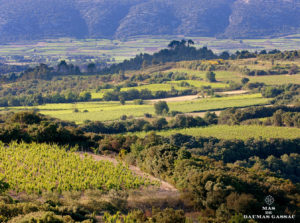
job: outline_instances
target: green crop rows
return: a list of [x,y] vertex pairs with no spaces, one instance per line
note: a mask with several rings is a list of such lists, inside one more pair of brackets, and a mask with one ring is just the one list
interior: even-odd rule
[[[257,138],[255,139],[263,138],[267,139],[274,138],[279,138],[292,139],[300,137],[300,129],[296,128],[279,127],[269,126],[254,126],[256,125],[250,126],[247,125],[243,126],[235,126],[219,125],[215,125],[217,126],[181,129],[176,129],[165,131],[157,132],[157,134],[164,136],[168,136],[179,133],[187,135],[209,137],[215,137],[221,139],[242,139],[244,140],[250,138]],[[148,133],[142,132],[137,134],[138,136],[143,137]]]
[[5,179],[12,189],[19,192],[25,191],[28,193],[41,193],[45,191],[80,191],[88,189],[98,189],[104,191],[114,189],[118,190],[123,189],[137,188],[143,185],[149,185],[149,181],[136,176],[126,167],[121,164],[115,165],[112,163],[104,161],[94,161],[92,157],[88,155],[84,157],[80,157],[80,155],[73,152],[67,152],[62,148],[56,145],[36,144],[23,144],[11,143],[8,147],[0,142],[0,179]]

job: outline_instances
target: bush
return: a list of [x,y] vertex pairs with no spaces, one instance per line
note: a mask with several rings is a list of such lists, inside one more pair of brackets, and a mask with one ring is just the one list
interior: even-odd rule
[[123,115],[119,118],[124,121],[128,118],[127,117],[126,115]]
[[119,100],[121,104],[121,105],[125,105],[126,102],[124,97],[123,96],[119,96]]
[[169,108],[166,102],[164,101],[160,101],[154,104],[155,112],[157,115],[161,115],[166,114],[169,112]]
[[152,114],[146,113],[144,115],[145,118],[152,118]]
[[213,125],[218,123],[218,118],[215,112],[206,112],[204,117],[204,121],[209,125]]
[[243,85],[247,84],[249,82],[249,78],[242,78],[241,82],[242,82]]
[[176,111],[171,111],[170,114],[173,118],[174,117],[179,114],[182,114],[182,112]]
[[141,99],[137,99],[132,102],[136,105],[143,105],[144,103],[145,102]]
[[210,82],[216,82],[216,77],[215,79],[216,75],[214,72],[210,71],[209,70],[206,74],[206,79]]
[[36,112],[21,112],[14,114],[11,119],[12,122],[16,122],[24,124],[36,124],[40,123],[42,119],[40,115],[35,113]]
[[276,97],[277,96],[283,92],[284,91],[280,89],[275,87],[266,87],[262,92],[262,96],[268,98]]

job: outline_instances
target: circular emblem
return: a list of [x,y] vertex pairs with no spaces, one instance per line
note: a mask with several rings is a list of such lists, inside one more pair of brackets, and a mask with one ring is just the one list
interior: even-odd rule
[[268,195],[265,199],[265,203],[270,206],[271,205],[273,204],[275,200],[274,199],[271,195]]

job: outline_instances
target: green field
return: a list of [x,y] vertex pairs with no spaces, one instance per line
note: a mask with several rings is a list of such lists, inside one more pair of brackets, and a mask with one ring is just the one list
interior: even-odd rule
[[219,89],[228,87],[229,85],[224,83],[220,83],[216,82],[217,83],[212,83],[204,81],[190,80],[186,80],[182,81],[172,81],[167,83],[169,83],[178,85],[183,82],[187,82],[191,86],[193,87],[200,88],[204,86],[209,86],[214,89],[219,88]]
[[143,85],[135,87],[122,88],[121,91],[127,91],[133,89],[139,90],[140,91],[146,89],[150,90],[151,92],[164,91],[171,91],[172,87],[173,87],[177,90],[184,90],[189,88],[187,87],[181,87],[177,85],[179,83],[175,83],[170,82],[163,84],[155,84]]
[[[142,117],[145,113],[154,114],[154,107],[152,103],[148,101],[143,105],[134,105],[131,100],[124,105],[122,105],[118,102],[82,102],[74,104],[70,103],[60,104],[49,104],[31,107],[14,107],[6,109],[6,110],[17,111],[27,109],[38,109],[40,113],[64,120],[73,121],[80,124],[86,120],[97,121],[103,121],[118,120],[123,115],[138,117]],[[168,102],[170,109],[183,112],[192,112],[212,110],[216,110],[233,107],[241,107],[264,104],[268,103],[269,99],[262,98],[261,94],[251,94],[249,95],[239,95],[226,97],[198,99],[189,101],[172,102]],[[75,113],[73,109],[77,108],[80,112]],[[4,111],[6,108],[1,108],[0,110]],[[85,110],[89,112],[82,112]]]
[[168,103],[171,110],[174,110],[184,112],[195,112],[199,111],[216,110],[228,108],[233,107],[242,107],[268,103],[269,99],[263,98],[262,98],[261,94],[251,94],[247,95],[239,95],[226,97],[214,98],[208,98],[189,101],[178,102]]
[[[192,128],[182,129],[175,129],[166,131],[156,132],[158,134],[164,136],[170,136],[174,134],[179,133],[187,135],[209,137],[214,137],[222,139],[242,139],[255,138],[257,139],[262,138],[266,139],[275,138],[281,138],[290,139],[299,138],[300,134],[300,129],[298,128],[277,127],[271,126],[251,126],[245,125],[238,126],[216,125],[217,126],[203,127]],[[140,137],[143,137],[148,133],[144,132],[139,133],[134,133]]]
[[[216,80],[220,82],[234,81],[239,82],[242,78],[242,74],[238,73],[240,72],[228,71],[214,71],[214,72],[216,75]],[[206,80],[206,71],[201,71],[188,69],[182,68],[173,68],[175,69],[170,69],[164,72],[180,72],[188,74],[189,76],[193,76]],[[211,83],[209,84],[213,84],[215,83]],[[215,84],[217,84],[216,82]]]
[[[88,56],[92,56],[96,57],[88,60],[92,62],[99,59],[114,59],[115,62],[120,62],[141,53],[153,53],[167,46],[171,39],[180,39],[184,38],[189,39],[193,39],[196,47],[206,46],[218,53],[224,51],[234,52],[238,50],[249,50],[253,51],[257,50],[268,49],[292,50],[299,49],[300,39],[296,37],[285,37],[269,39],[246,39],[242,40],[218,39],[209,37],[169,36],[144,36],[124,40],[92,39],[81,39],[63,38],[34,41],[19,42],[11,44],[0,45],[0,55],[9,57],[14,55],[25,56],[25,59],[39,57],[45,59],[45,63],[54,63],[64,59],[75,64],[77,59],[71,57],[81,55]],[[11,58],[9,62],[13,63],[15,59]]]
[[262,82],[268,85],[275,85],[292,84],[300,84],[300,73],[299,73],[295,75],[270,75],[264,76],[248,77],[250,80],[250,82]]
[[[254,76],[248,76],[244,75],[240,72],[236,71],[213,71],[216,75],[216,80],[222,82],[233,81],[239,83],[240,83],[242,78],[245,77],[249,78],[251,83],[256,82],[262,82],[266,84],[266,85],[270,85],[291,84],[289,83],[296,84],[300,84],[300,73],[299,73],[295,75],[276,75]],[[175,72],[181,72],[189,74],[187,75],[195,76],[201,78],[205,80],[206,76],[206,72],[204,71],[200,71],[181,68],[175,68],[177,69],[172,69],[165,71],[168,72],[170,71]],[[227,86],[223,83],[210,83],[205,86],[210,85],[214,88],[223,88]],[[201,85],[190,83],[196,87],[201,87],[199,86]],[[203,85],[205,85],[204,82]],[[266,68],[261,68],[264,69]]]
[[47,191],[81,191],[89,189],[96,189],[106,191],[113,189],[119,190],[124,189],[136,188],[142,185],[148,185],[149,181],[136,176],[126,167],[119,163],[116,167],[113,163],[106,161],[96,161],[90,156],[80,157],[80,155],[72,152],[66,152],[64,149],[54,145],[40,144],[24,144],[11,143],[8,147],[0,142],[0,178],[5,179],[12,189],[18,192],[37,193],[41,193]]
[[[154,93],[158,91],[171,91],[173,87],[176,90],[181,91],[186,90],[192,88],[190,87],[200,88],[204,86],[210,86],[214,89],[218,88],[219,89],[225,88],[228,87],[228,84],[220,83],[211,83],[204,81],[190,80],[187,80],[183,81],[171,81],[161,84],[147,84],[135,87],[129,87],[121,88],[121,91],[129,91],[133,89],[140,91],[146,89]],[[112,89],[103,89],[99,92],[92,92],[92,99],[102,99],[106,91],[112,91]],[[181,82],[186,82],[191,85],[190,86],[184,87],[180,86]]]

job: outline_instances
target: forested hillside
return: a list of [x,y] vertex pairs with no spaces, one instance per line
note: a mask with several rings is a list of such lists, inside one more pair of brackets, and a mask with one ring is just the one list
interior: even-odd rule
[[122,0],[67,0],[63,1],[53,0],[0,0],[0,41],[9,41],[61,37],[92,38],[125,38],[140,35],[180,35],[211,36],[237,38],[244,38],[249,37],[253,38],[285,35],[299,32],[300,22],[300,0],[294,0],[289,1],[279,0],[202,0]]

